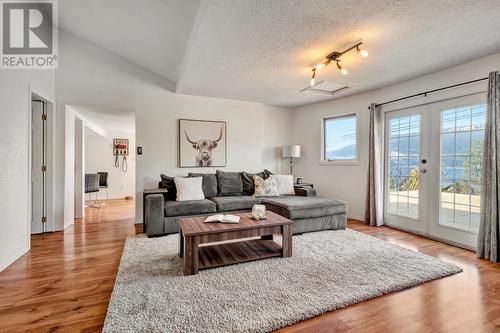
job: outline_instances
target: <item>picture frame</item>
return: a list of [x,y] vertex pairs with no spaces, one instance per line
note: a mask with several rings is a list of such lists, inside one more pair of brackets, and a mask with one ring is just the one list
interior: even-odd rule
[[187,119],[178,119],[178,167],[183,168],[223,167],[227,166],[227,125],[226,121]]

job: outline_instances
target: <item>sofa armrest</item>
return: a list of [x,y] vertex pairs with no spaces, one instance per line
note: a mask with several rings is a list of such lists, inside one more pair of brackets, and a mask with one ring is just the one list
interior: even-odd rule
[[146,235],[150,236],[163,234],[164,224],[164,196],[161,194],[151,194],[146,196],[145,201],[145,208],[144,206],[145,213]]
[[316,196],[316,190],[310,187],[307,187],[303,186],[305,187],[294,187],[295,193],[295,195],[300,196],[312,197]]

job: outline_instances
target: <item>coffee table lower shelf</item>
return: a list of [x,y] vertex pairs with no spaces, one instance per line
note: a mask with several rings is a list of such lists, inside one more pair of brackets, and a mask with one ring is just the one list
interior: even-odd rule
[[198,251],[199,269],[205,269],[229,265],[263,259],[274,257],[279,257],[283,256],[282,248],[279,244],[272,240],[258,239],[244,241],[206,246],[199,246]]

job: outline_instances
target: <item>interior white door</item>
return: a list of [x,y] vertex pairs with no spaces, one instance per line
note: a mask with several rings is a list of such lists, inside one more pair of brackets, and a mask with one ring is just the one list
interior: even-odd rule
[[476,248],[477,235],[479,224],[480,200],[480,183],[483,145],[484,141],[484,129],[486,117],[486,94],[477,94],[470,96],[452,99],[432,104],[430,112],[431,116],[431,123],[430,134],[431,142],[437,143],[430,146],[431,161],[435,162],[429,170],[430,188],[428,199],[429,203],[429,235],[471,248]]
[[419,106],[385,113],[385,189],[385,201],[384,218],[385,224],[420,233],[426,233],[428,213],[427,207],[428,201],[426,200],[428,189],[427,169],[428,165],[428,126],[429,106]]
[[42,116],[43,114],[43,103],[35,101],[32,101],[32,115],[31,138],[31,220],[31,233],[35,234],[43,232],[42,219],[44,217],[45,209],[45,176],[42,167],[44,164],[44,146],[45,142]]

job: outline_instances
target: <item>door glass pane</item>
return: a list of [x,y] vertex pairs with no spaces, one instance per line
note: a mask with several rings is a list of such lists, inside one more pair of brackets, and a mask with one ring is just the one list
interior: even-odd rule
[[409,218],[418,219],[419,197],[419,188],[420,176],[418,167],[420,155],[420,115],[401,117],[391,119],[389,123],[389,137],[388,139],[389,151],[387,155],[388,175],[387,179],[388,197],[387,209],[389,213]]
[[440,163],[441,186],[439,224],[464,231],[477,232],[479,215],[480,199],[480,185],[482,153],[484,138],[484,131],[486,116],[486,105],[475,105],[477,106],[459,108],[451,110],[441,111],[441,131],[440,138],[441,142]]

